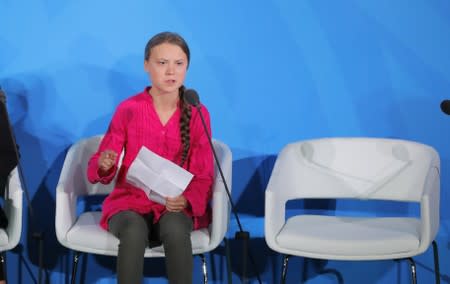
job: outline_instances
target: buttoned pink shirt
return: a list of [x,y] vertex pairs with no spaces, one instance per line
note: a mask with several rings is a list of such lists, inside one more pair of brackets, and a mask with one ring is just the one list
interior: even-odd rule
[[[148,94],[149,86],[144,91],[123,101],[117,108],[107,131],[96,153],[90,158],[87,173],[90,182],[107,184],[111,182],[117,173],[117,179],[114,189],[105,199],[102,206],[102,215],[100,224],[104,229],[108,229],[108,221],[111,216],[123,210],[132,210],[143,215],[153,213],[155,224],[166,211],[165,206],[150,200],[144,191],[127,182],[126,175],[128,169],[143,145],[157,154],[178,164],[181,162],[181,156],[183,149],[180,134],[180,124],[181,108],[177,109],[164,126],[161,122],[154,107],[152,97]],[[190,124],[190,147],[187,160],[182,167],[195,175],[183,194],[188,202],[188,206],[183,212],[193,218],[194,230],[208,226],[211,221],[211,210],[209,204],[212,194],[213,171],[214,172],[212,151],[199,114],[197,108],[191,107],[192,113]],[[103,177],[98,175],[98,160],[101,152],[108,149],[114,151],[119,155],[124,150],[123,162],[118,170],[118,160],[111,173]],[[206,123],[208,131],[211,134],[209,113],[202,104],[200,108]]]

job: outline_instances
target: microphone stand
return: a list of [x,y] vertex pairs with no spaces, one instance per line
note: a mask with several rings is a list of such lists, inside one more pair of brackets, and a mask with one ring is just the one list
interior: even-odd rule
[[[9,129],[10,135],[12,140],[12,144],[15,148],[15,156],[16,156],[19,178],[21,185],[24,190],[28,208],[29,212],[30,220],[31,220],[30,224],[33,224],[35,219],[34,211],[31,203],[29,193],[23,173],[22,164],[20,160],[20,156],[18,146],[16,142],[13,130],[10,123],[7,111],[6,104],[6,96],[4,92],[0,86],[0,107],[4,108],[5,115]],[[38,261],[39,265],[38,278],[38,283],[41,284],[43,265],[43,245],[44,233],[41,231],[35,232],[32,233],[32,238],[38,241]]]
[[206,134],[208,139],[209,144],[213,153],[215,162],[219,171],[221,177],[223,181],[226,191],[231,207],[233,213],[237,222],[239,229],[239,231],[235,233],[235,239],[242,240],[243,244],[243,272],[242,270],[243,278],[243,283],[246,283],[246,277],[247,261],[246,257],[248,253],[250,260],[253,268],[256,274],[259,284],[262,283],[258,272],[256,268],[255,262],[248,246],[248,242],[250,235],[248,231],[244,231],[234,205],[230,192],[220,165],[218,161],[217,155],[212,143],[212,139],[208,131],[206,123],[200,108],[200,104],[198,99],[194,102],[188,101],[188,103],[195,107],[198,111]]

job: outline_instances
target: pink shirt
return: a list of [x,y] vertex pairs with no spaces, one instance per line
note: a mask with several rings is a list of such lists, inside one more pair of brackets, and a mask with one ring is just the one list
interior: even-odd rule
[[[181,160],[182,146],[180,135],[180,123],[181,109],[178,108],[166,124],[162,125],[154,107],[152,97],[148,94],[149,86],[144,91],[123,101],[117,108],[107,131],[97,151],[89,161],[87,173],[89,181],[93,183],[100,182],[104,184],[111,182],[118,170],[117,181],[113,191],[104,200],[102,208],[102,216],[100,224],[106,230],[108,226],[108,221],[110,217],[120,211],[127,210],[132,210],[141,214],[153,213],[155,224],[166,211],[165,206],[148,199],[144,191],[128,183],[125,178],[129,167],[137,155],[140,148],[144,146],[163,157],[179,164]],[[208,226],[211,221],[211,210],[209,204],[212,195],[213,169],[213,155],[197,108],[192,107],[192,113],[190,124],[190,147],[187,160],[182,167],[195,175],[183,194],[189,204],[184,213],[193,218],[194,230]],[[103,177],[98,176],[98,160],[101,152],[108,149],[112,150],[119,154],[124,150],[124,154],[121,166],[119,170],[117,162],[110,175]],[[209,113],[203,104],[200,109],[205,120],[209,133],[211,133]]]

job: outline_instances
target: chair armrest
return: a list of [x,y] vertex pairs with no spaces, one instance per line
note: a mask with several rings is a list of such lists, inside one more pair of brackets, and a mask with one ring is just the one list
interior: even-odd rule
[[213,139],[213,143],[217,156],[217,160],[214,162],[220,164],[225,180],[223,180],[219,172],[216,164],[215,171],[215,176],[213,184],[212,207],[212,222],[209,229],[210,231],[210,242],[209,246],[210,250],[216,248],[222,241],[228,229],[230,217],[230,207],[231,207],[226,190],[225,183],[226,182],[229,190],[231,191],[232,173],[232,153],[228,146],[219,140]]
[[76,215],[76,206],[77,196],[74,192],[73,185],[67,181],[58,184],[56,191],[56,201],[55,224],[55,229],[58,241],[63,244],[67,242],[65,241],[67,233],[74,224],[75,224],[77,216]]
[[228,229],[230,211],[230,207],[227,195],[224,188],[223,183],[220,179],[220,185],[214,186],[212,201],[212,222],[210,228],[210,247],[213,248],[217,247],[223,239]]
[[440,191],[440,179],[439,172],[437,167],[432,167],[429,172],[425,181],[423,195],[422,195],[420,208],[421,212],[421,242],[419,250],[422,252],[426,250],[430,244],[434,239],[439,229]]
[[276,194],[269,190],[266,190],[265,195],[265,216],[264,220],[265,224],[264,228],[265,232],[265,238],[268,245],[272,249],[276,250],[277,246],[275,240],[277,235],[280,231],[285,222],[285,202],[280,200],[279,199]]
[[66,234],[74,224],[77,218],[76,212],[78,196],[86,194],[86,173],[81,164],[87,159],[87,154],[83,150],[87,140],[83,140],[71,146],[67,152],[56,189],[55,230],[58,241],[62,244],[66,244]]
[[9,186],[9,190],[8,195],[5,201],[5,213],[8,219],[8,226],[6,230],[9,239],[8,246],[4,250],[12,249],[19,243],[21,235],[22,227],[22,220],[23,198],[23,191],[21,185],[17,167],[13,172],[10,177]]

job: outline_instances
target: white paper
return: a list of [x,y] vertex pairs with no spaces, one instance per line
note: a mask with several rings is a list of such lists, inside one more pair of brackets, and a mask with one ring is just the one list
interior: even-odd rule
[[192,179],[194,175],[171,161],[160,156],[143,146],[134,160],[128,170],[127,177],[128,182],[141,189],[145,192],[149,199],[151,199],[158,203],[165,204],[165,197],[175,197],[181,194],[186,188]]

